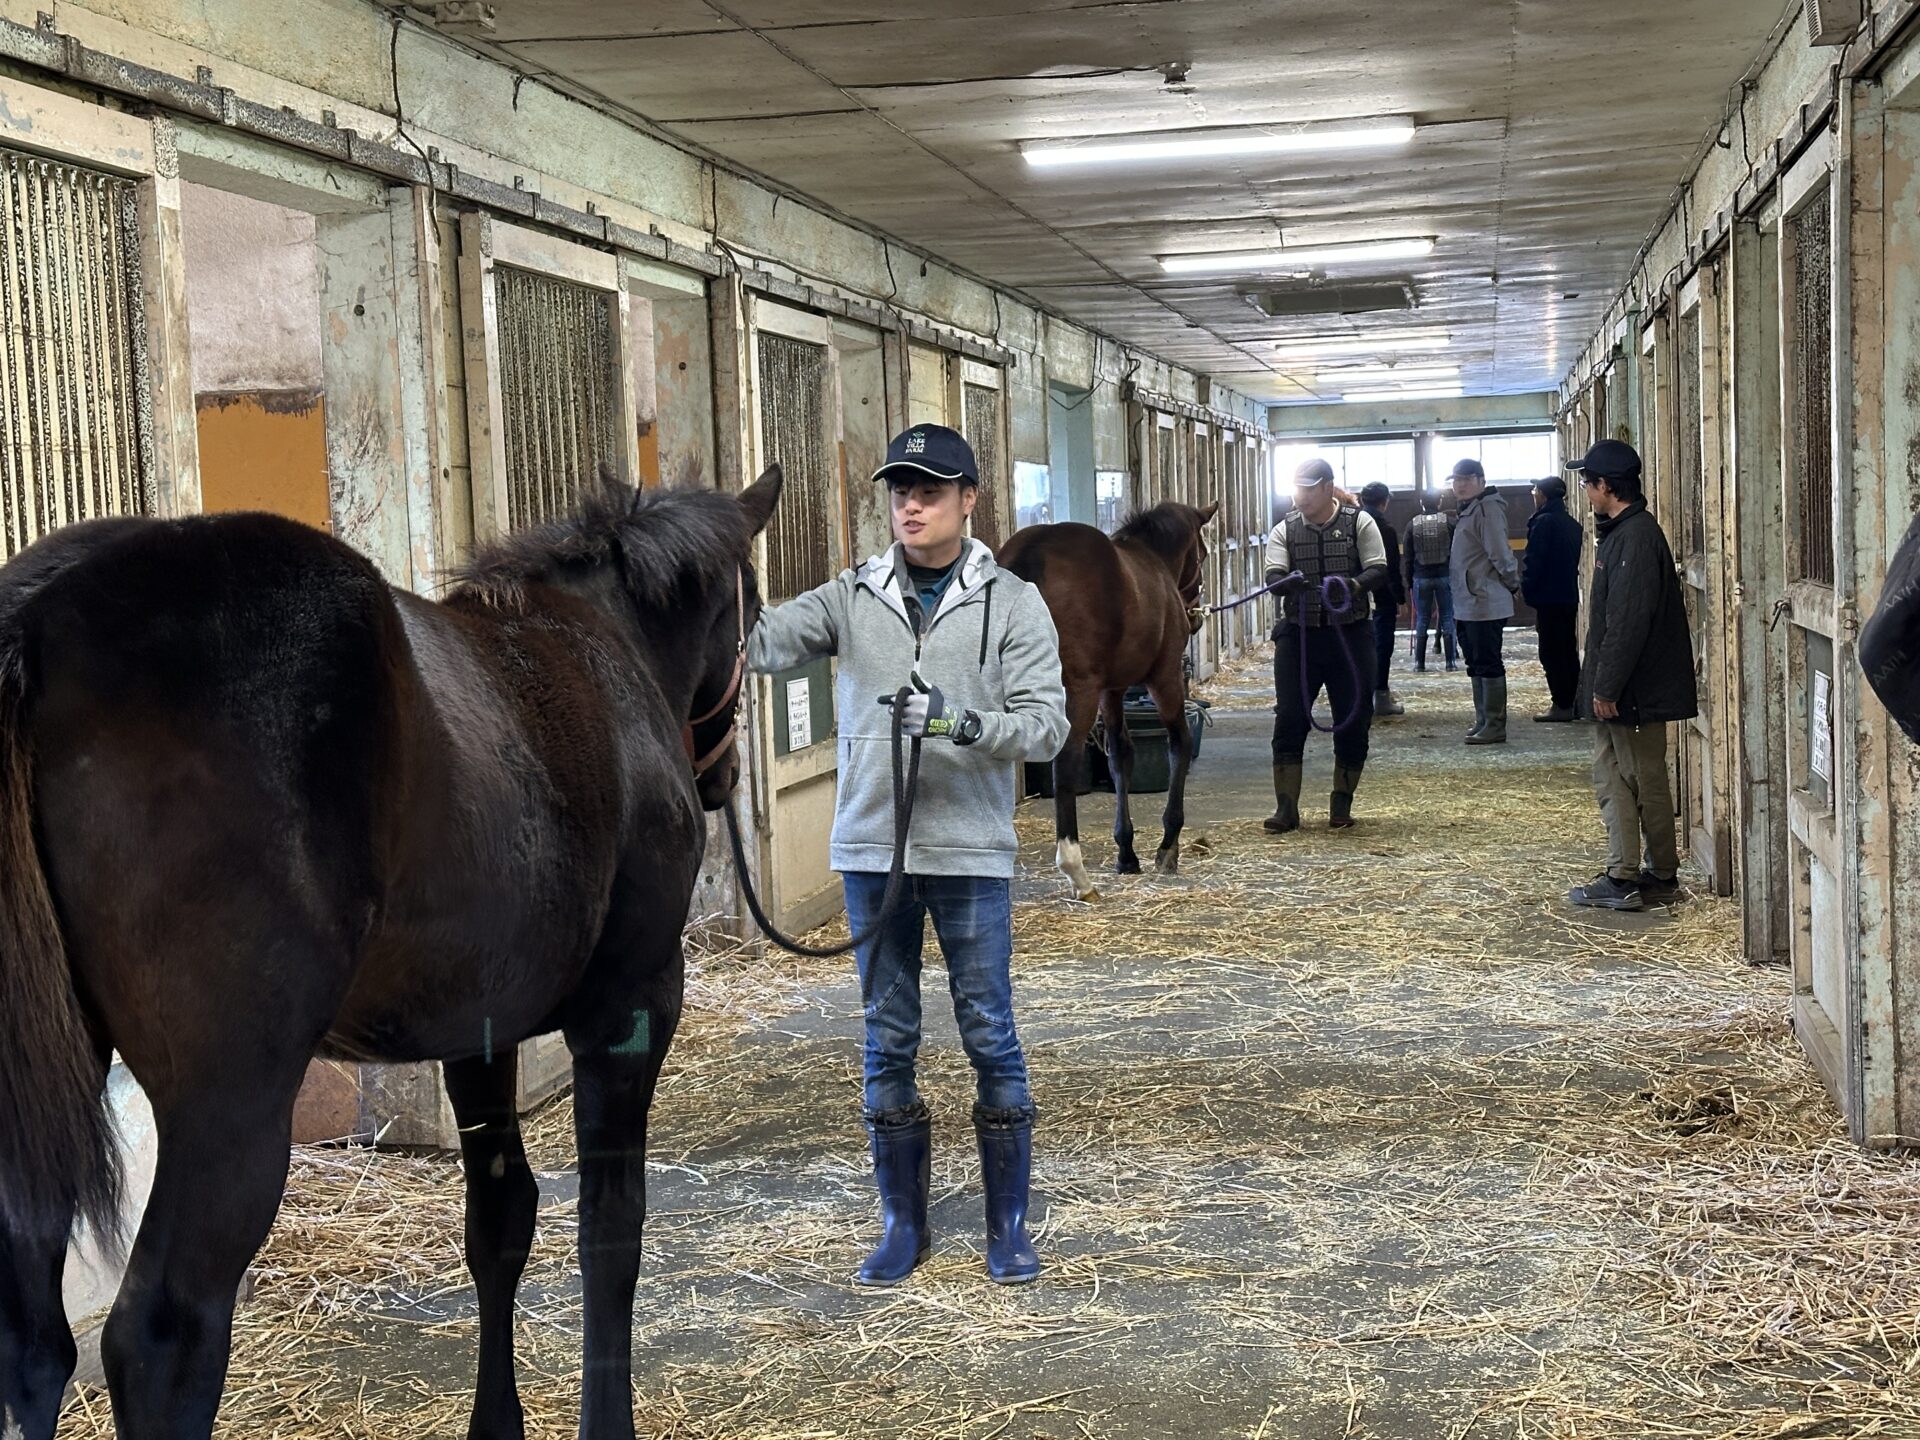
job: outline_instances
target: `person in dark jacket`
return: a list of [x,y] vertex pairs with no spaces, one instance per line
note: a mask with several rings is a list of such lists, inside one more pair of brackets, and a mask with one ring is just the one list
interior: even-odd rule
[[1384,483],[1372,482],[1359,491],[1362,508],[1374,518],[1383,543],[1388,571],[1386,580],[1373,596],[1372,620],[1377,662],[1377,672],[1374,708],[1375,716],[1396,716],[1404,713],[1404,708],[1391,693],[1391,665],[1397,630],[1398,613],[1407,598],[1402,578],[1399,543],[1396,531],[1387,518],[1387,507],[1391,492]]
[[1684,601],[1670,548],[1642,493],[1640,456],[1624,442],[1603,439],[1576,463],[1596,517],[1598,546],[1590,591],[1586,661],[1577,700],[1579,711],[1595,720],[1595,791],[1608,836],[1607,870],[1567,894],[1573,904],[1631,911],[1678,888],[1675,815],[1667,768],[1667,725],[1697,715],[1695,671]]
[[1455,521],[1441,511],[1438,492],[1426,492],[1421,495],[1422,512],[1409,521],[1405,549],[1405,576],[1414,599],[1415,639],[1415,671],[1425,671],[1430,623],[1439,630],[1447,671],[1457,670],[1455,628],[1450,573],[1450,558]]
[[1546,675],[1551,701],[1549,712],[1532,717],[1538,722],[1572,722],[1580,670],[1577,636],[1579,565],[1584,533],[1579,522],[1566,512],[1566,482],[1557,476],[1538,480],[1533,488],[1535,511],[1529,519],[1526,546],[1522,563],[1522,596],[1535,611],[1538,655]]
[[1891,561],[1873,613],[1859,641],[1859,661],[1870,687],[1910,741],[1920,745],[1920,517],[1915,518]]

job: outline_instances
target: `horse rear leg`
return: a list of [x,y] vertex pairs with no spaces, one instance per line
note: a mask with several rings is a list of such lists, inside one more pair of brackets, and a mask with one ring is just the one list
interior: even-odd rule
[[1086,769],[1086,747],[1099,697],[1098,689],[1089,684],[1068,684],[1067,693],[1068,737],[1054,763],[1056,825],[1056,864],[1072,883],[1076,898],[1089,901],[1099,896],[1088,874],[1078,834],[1077,797]]
[[1124,874],[1138,874],[1141,867],[1134,845],[1135,831],[1130,812],[1130,791],[1132,774],[1133,744],[1125,722],[1123,691],[1111,690],[1101,695],[1101,715],[1109,768],[1114,784],[1116,804],[1114,830],[1117,851],[1115,871]]
[[123,1440],[206,1440],[211,1435],[229,1364],[233,1313],[239,1287],[277,1212],[289,1164],[292,1105],[304,1067],[302,1063],[281,1065],[283,1073],[253,1072],[237,1056],[219,1063],[220,1083],[170,1087],[155,1100],[158,1161],[153,1185],[123,1283],[104,1330],[102,1347],[117,1435]]
[[0,1435],[21,1435],[26,1440],[52,1440],[65,1386],[73,1373],[78,1353],[62,1304],[62,1279],[67,1251],[67,1231],[30,1235],[0,1227]]
[[469,1440],[523,1440],[525,1419],[517,1389],[513,1348],[514,1298],[532,1246],[539,1196],[523,1147],[516,1107],[517,1051],[506,1045],[492,1057],[446,1062],[443,1066],[449,1098],[458,1123],[466,1185],[465,1259],[477,1285],[480,1339],[474,1405],[468,1430]]
[[1180,835],[1184,825],[1184,792],[1191,759],[1191,733],[1186,717],[1186,689],[1184,679],[1176,668],[1171,677],[1148,683],[1148,689],[1168,736],[1170,776],[1167,804],[1163,816],[1163,835],[1156,857],[1156,871],[1170,875],[1178,873]]

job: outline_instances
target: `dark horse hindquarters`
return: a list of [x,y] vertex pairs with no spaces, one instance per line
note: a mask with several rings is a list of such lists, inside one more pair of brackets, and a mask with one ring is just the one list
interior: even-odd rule
[[565,1027],[576,1065],[587,1342],[582,1434],[631,1435],[630,1332],[643,1205],[645,1116],[680,1006],[680,935],[705,836],[699,808],[716,802],[733,764],[695,787],[679,742],[685,718],[719,698],[743,628],[733,604],[751,540],[779,493],[776,474],[737,499],[706,491],[625,501],[506,544],[446,606],[395,596],[357,553],[321,534],[265,515],[100,523],[50,536],[0,572],[0,921],[0,1390],[0,1403],[29,1440],[48,1440],[74,1353],[59,1299],[67,1233],[76,1208],[106,1223],[117,1197],[100,1090],[114,1048],[153,1101],[160,1149],[155,1182],[103,1344],[118,1433],[129,1440],[210,1435],[224,1377],[235,1289],[272,1222],[286,1173],[291,1106],[310,1057],[323,1047],[378,1058],[442,1058],[462,1137],[481,1334],[476,1433],[520,1434],[511,1352],[511,1306],[538,1202],[512,1110],[515,1042],[541,1028]]

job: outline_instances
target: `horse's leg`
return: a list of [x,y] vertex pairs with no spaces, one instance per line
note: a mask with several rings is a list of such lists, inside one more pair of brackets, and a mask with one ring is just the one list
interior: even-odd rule
[[1086,744],[1099,698],[1098,688],[1094,683],[1069,681],[1066,687],[1069,733],[1063,748],[1054,763],[1056,826],[1056,863],[1073,885],[1076,898],[1086,901],[1099,897],[1087,871],[1078,833],[1077,794],[1086,763]]
[[[62,1278],[67,1252],[67,1232],[63,1226],[52,1231],[29,1235],[0,1227],[0,1435],[20,1434],[24,1440],[52,1440],[64,1390],[74,1368],[78,1354],[62,1303]],[[9,1419],[18,1431],[6,1429]]]
[[680,1015],[684,966],[678,933],[659,937],[656,926],[610,924],[607,936],[634,937],[616,947],[603,940],[602,954],[629,954],[653,965],[658,957],[666,961],[629,992],[637,996],[631,1004],[604,1004],[566,1033],[574,1057],[575,1119],[580,1183],[578,1244],[584,1294],[584,1371],[580,1431],[581,1440],[633,1440],[632,1322],[645,1212],[645,1163],[648,1117],[661,1067]]
[[1148,688],[1159,716],[1167,732],[1171,773],[1166,807],[1163,818],[1163,835],[1156,856],[1156,871],[1169,875],[1178,874],[1180,832],[1184,826],[1184,791],[1191,760],[1191,733],[1185,714],[1186,690],[1184,679],[1176,663],[1169,673],[1149,683]]
[[516,1108],[517,1051],[506,1046],[494,1057],[445,1062],[443,1067],[448,1094],[458,1124],[466,1184],[465,1250],[468,1266],[476,1281],[480,1337],[474,1404],[468,1432],[469,1440],[522,1440],[525,1420],[517,1390],[513,1351],[514,1298],[533,1240],[539,1195],[522,1144]]
[[1135,830],[1130,813],[1130,794],[1133,745],[1125,723],[1123,690],[1109,690],[1101,695],[1101,711],[1109,769],[1114,783],[1116,806],[1114,834],[1117,849],[1116,872],[1125,874],[1138,873],[1141,867],[1134,847]]
[[269,1233],[288,1171],[292,1109],[304,1064],[253,1070],[237,1055],[218,1061],[219,1082],[190,1083],[209,1073],[204,1058],[191,1077],[155,1098],[158,1159],[151,1193],[120,1291],[103,1332],[102,1347],[117,1435],[123,1440],[206,1440],[212,1432],[228,1367],[234,1306],[247,1266]]

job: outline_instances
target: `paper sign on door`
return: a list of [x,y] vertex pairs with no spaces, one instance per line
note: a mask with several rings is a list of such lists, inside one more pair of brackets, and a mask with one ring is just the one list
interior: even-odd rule
[[1813,693],[1810,720],[1810,767],[1812,772],[1832,784],[1832,744],[1830,710],[1830,676],[1816,669],[1813,673]]
[[786,697],[788,736],[788,750],[793,753],[805,749],[813,743],[809,678],[801,677],[787,682]]

